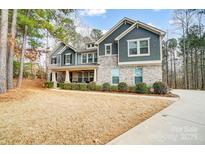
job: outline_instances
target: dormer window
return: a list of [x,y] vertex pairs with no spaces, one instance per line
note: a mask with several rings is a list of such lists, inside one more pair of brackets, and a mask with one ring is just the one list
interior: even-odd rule
[[91,44],[87,44],[87,48],[89,49],[90,48],[94,48],[95,46],[95,44],[93,43],[89,43]]

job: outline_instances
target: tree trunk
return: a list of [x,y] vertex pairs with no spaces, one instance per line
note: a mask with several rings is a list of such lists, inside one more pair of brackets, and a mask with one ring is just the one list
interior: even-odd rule
[[186,53],[185,49],[186,51],[185,37],[185,31],[183,26],[183,63],[184,67],[183,65],[184,77],[184,85],[186,90],[187,88],[187,77],[186,64],[186,55],[185,51]]
[[198,79],[198,69],[199,71],[198,66],[198,58],[197,51],[195,48],[194,55],[195,60],[194,69],[194,79],[195,83],[195,87],[197,90],[199,86],[198,81],[199,77]]
[[205,57],[204,50],[201,50],[201,68],[200,66],[201,70],[201,89],[205,89],[205,69],[204,71],[205,67],[204,65],[205,65],[204,61]]
[[1,20],[0,31],[1,29],[0,34],[0,93],[5,93],[7,89],[6,80],[6,63],[7,47],[7,41],[8,25],[8,10],[6,9],[2,9],[1,12]]
[[171,54],[170,58],[171,56],[171,67],[170,80],[170,87],[173,88],[173,59],[172,52],[174,51],[171,50],[170,56]]
[[177,88],[177,79],[176,75],[177,77],[176,72],[176,63],[175,50],[173,53],[173,58],[174,62],[173,60],[174,64],[174,88]]
[[190,88],[193,89],[195,88],[194,82],[194,78],[193,65],[194,67],[193,58],[193,52],[191,48],[191,54],[190,52],[191,56],[191,79]]
[[29,26],[25,25],[23,38],[23,42],[22,51],[20,59],[20,65],[19,76],[17,82],[17,88],[20,88],[22,83],[23,77],[23,73],[24,59],[24,55],[26,50],[26,46],[27,36],[28,27]]
[[[7,89],[12,89],[13,87],[13,59],[14,49],[15,45],[14,47],[14,41],[13,44],[8,51],[7,71]],[[16,23],[17,13],[17,9],[14,9],[13,12],[12,20],[11,33],[12,39],[15,40],[16,28]]]

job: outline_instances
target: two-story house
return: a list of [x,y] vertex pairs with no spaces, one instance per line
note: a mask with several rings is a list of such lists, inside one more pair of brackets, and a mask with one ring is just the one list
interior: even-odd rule
[[49,70],[50,76],[49,80],[56,82],[73,82],[80,83],[84,82],[87,83],[93,81],[99,84],[103,83],[108,82],[112,84],[117,84],[120,82],[125,82],[130,85],[134,85],[140,82],[144,82],[148,84],[152,84],[156,81],[162,80],[162,38],[165,34],[165,32],[156,28],[141,22],[130,19],[125,17],[121,20],[115,25],[104,35],[98,41],[94,42],[87,43],[85,50],[79,51],[72,47],[72,46],[61,43],[56,47],[50,56],[50,61]]

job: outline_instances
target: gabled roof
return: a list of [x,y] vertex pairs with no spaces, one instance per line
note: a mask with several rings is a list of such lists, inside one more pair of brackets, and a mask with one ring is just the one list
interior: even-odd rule
[[63,47],[62,50],[61,50],[56,54],[60,54],[64,52],[67,48],[68,47],[72,49],[73,51],[77,52],[77,50],[75,48],[68,44],[66,45],[64,42],[65,47],[64,45],[64,49]]
[[149,25],[139,21],[136,21],[133,25],[126,30],[117,37],[115,39],[116,41],[121,39],[122,38],[131,31],[135,28],[141,27],[147,30],[157,34],[160,35],[165,35],[165,32],[161,30]]
[[101,42],[111,34],[117,29],[126,21],[132,24],[133,24],[137,21],[135,21],[126,17],[125,17],[122,19],[115,25],[107,32],[95,43],[98,44]]

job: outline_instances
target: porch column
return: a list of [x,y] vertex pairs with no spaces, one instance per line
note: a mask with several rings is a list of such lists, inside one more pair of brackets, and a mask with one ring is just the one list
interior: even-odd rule
[[54,84],[54,88],[58,87],[57,86],[56,76],[56,72],[52,71],[52,81]]
[[48,70],[47,75],[47,80],[48,82],[51,81],[51,71]]
[[70,81],[69,70],[66,70],[65,82],[70,83]]
[[97,80],[97,72],[95,68],[94,70],[94,82],[98,81]]

